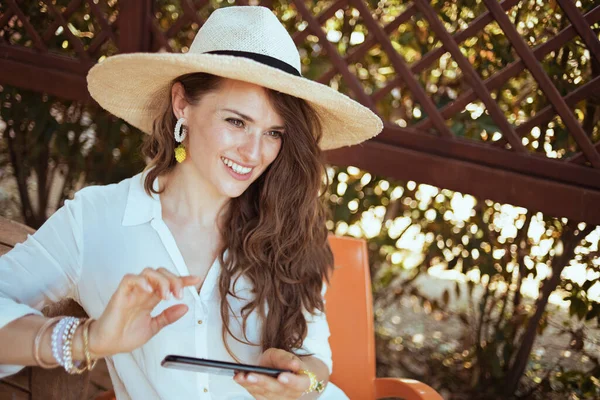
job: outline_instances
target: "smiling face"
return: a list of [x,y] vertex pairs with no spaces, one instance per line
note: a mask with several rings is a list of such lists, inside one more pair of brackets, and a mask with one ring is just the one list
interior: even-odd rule
[[173,96],[173,110],[177,118],[185,117],[188,134],[184,142],[188,155],[184,163],[186,168],[193,167],[196,173],[219,194],[231,198],[240,196],[268,167],[276,158],[281,148],[284,133],[284,121],[277,113],[272,105],[267,90],[260,86],[235,80],[223,79],[215,90],[203,95],[198,104],[193,105],[186,102],[183,97],[183,87],[179,84],[174,85],[172,92]]

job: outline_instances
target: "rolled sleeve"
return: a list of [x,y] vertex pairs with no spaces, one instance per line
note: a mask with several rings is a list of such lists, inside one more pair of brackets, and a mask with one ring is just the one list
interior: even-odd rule
[[[53,214],[34,235],[29,235],[24,243],[18,244],[10,251],[0,258],[0,328],[21,317],[31,314],[43,315],[40,310],[47,304],[58,301],[67,296],[75,287],[81,270],[82,252],[82,199],[77,194],[74,200],[65,202],[64,206]],[[4,365],[0,365],[0,378],[17,372],[23,367]]]
[[[308,331],[301,348],[295,353],[298,355],[302,355],[311,354],[326,364],[330,375],[333,367],[332,354],[328,339],[330,335],[330,332],[325,312],[317,311],[315,314],[305,313]],[[324,283],[321,295],[324,297],[327,289],[326,284]]]

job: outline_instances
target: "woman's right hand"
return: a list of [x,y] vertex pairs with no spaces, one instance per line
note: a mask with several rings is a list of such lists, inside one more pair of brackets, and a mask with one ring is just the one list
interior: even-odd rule
[[180,277],[163,268],[145,268],[140,275],[130,274],[125,275],[101,316],[90,325],[89,338],[89,349],[94,359],[120,353],[130,352],[146,343],[164,327],[178,320],[189,310],[185,304],[177,304],[166,309],[161,313],[153,318],[151,312],[161,300],[166,300],[172,295],[179,299],[183,298],[183,288],[200,283],[200,277],[191,275]]

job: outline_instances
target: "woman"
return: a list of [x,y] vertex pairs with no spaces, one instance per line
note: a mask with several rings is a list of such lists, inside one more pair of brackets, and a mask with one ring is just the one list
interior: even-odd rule
[[[319,151],[364,141],[381,131],[381,121],[370,111],[326,86],[301,78],[299,56],[292,39],[270,10],[262,7],[232,7],[216,10],[201,28],[187,54],[130,54],[111,57],[89,71],[88,82],[90,93],[101,106],[149,134],[143,152],[151,161],[143,173],[114,185],[85,188],[47,221],[33,236],[0,259],[0,343],[12,343],[0,349],[0,375],[15,373],[21,365],[62,366],[71,373],[93,368],[93,360],[105,356],[118,399],[180,399],[187,398],[246,399],[347,398],[328,379],[332,369],[322,294],[333,262],[327,239],[323,208],[318,199],[323,173]],[[240,362],[292,370],[275,378],[252,373],[232,377],[162,368],[160,362],[167,353]],[[48,320],[38,311],[44,304],[72,296],[91,317],[85,321],[64,318]]]

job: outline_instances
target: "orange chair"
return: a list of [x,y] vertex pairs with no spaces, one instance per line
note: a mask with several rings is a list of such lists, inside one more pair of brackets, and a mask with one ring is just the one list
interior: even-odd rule
[[331,334],[330,341],[333,357],[333,373],[329,379],[344,391],[353,400],[379,399],[389,397],[399,397],[405,400],[444,400],[437,392],[426,384],[414,380],[397,378],[375,378],[375,348],[371,286],[366,241],[352,238],[330,236],[329,240],[334,256],[335,271],[326,295],[326,312]]

